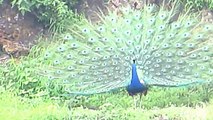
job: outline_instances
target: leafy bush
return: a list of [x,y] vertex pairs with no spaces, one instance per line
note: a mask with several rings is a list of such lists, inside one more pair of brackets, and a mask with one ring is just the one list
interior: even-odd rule
[[32,13],[41,21],[47,26],[45,27],[50,27],[50,31],[51,30],[54,32],[62,32],[65,28],[65,26],[71,22],[76,22],[75,19],[76,18],[73,12],[70,10],[68,5],[72,5],[77,1],[75,0],[70,0],[72,1],[64,0],[65,1],[61,0],[12,0],[11,2],[12,6],[16,6],[21,13],[24,14],[27,12],[31,12]]
[[[76,22],[78,22],[78,17],[75,15],[74,14],[71,9],[73,6],[77,1],[78,0],[12,0],[11,2],[12,6],[16,6],[21,13],[24,14],[27,12],[30,12],[37,16],[38,19],[43,22],[46,26],[47,27],[49,27],[51,31],[56,32],[61,32],[65,30],[67,25]],[[192,6],[194,9],[199,10],[205,7],[212,9],[213,9],[213,1],[211,0],[182,0],[186,5],[187,6]],[[0,0],[0,4],[2,1],[3,0]]]
[[186,3],[186,6],[192,6],[194,9],[199,10],[203,9],[204,8],[208,8],[212,10],[213,10],[213,1],[211,0],[181,0]]

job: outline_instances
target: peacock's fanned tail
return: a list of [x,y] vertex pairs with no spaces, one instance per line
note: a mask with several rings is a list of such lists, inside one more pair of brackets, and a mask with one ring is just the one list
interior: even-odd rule
[[121,87],[125,87],[130,84],[131,76],[131,68],[132,60],[135,59],[137,64],[139,79],[144,81],[146,85],[169,86],[183,86],[194,83],[213,81],[213,24],[201,23],[198,13],[193,14],[188,11],[178,14],[180,15],[176,18],[178,12],[176,8],[177,4],[175,4],[170,10],[163,7],[157,7],[154,5],[146,6],[141,10],[136,10],[126,7],[121,9],[121,15],[110,11],[108,15],[100,14],[101,24],[91,24],[87,19],[83,25],[76,25],[76,29],[71,29],[69,34],[63,35],[59,42],[50,46],[40,59],[44,61],[39,73],[39,74],[47,76],[51,82],[64,87],[67,92],[75,94],[92,94],[110,91]]

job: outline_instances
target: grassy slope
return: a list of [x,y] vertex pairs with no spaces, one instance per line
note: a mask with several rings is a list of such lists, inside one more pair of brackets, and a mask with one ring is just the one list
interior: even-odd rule
[[[153,118],[156,116],[162,115],[165,119],[166,116],[171,119],[177,119],[192,120],[190,119],[197,120],[204,120],[213,118],[213,102],[208,103],[210,104],[205,104],[201,107],[198,106],[193,108],[191,107],[184,107],[186,106],[178,107],[172,106],[160,109],[161,108],[154,108],[147,110],[140,108],[128,107],[124,109],[120,107],[113,107],[111,103],[101,105],[98,110],[84,108],[82,107],[74,107],[69,110],[65,104],[59,106],[58,102],[56,101],[38,98],[33,99],[29,99],[16,96],[10,92],[3,92],[0,96],[0,120],[24,120],[22,119],[31,120],[47,120],[45,119],[53,120],[64,119],[64,118],[68,119],[72,117],[72,118],[77,119],[92,119],[90,120],[99,119],[115,119],[119,120],[120,119],[137,120]],[[112,102],[123,98],[112,97],[114,98]]]
[[67,108],[65,107],[60,107],[55,103],[51,101],[48,100],[44,101],[41,99],[28,99],[19,97],[7,92],[0,94],[0,120],[37,120],[56,119],[60,119],[67,115]]
[[[75,107],[71,107],[71,109],[67,109],[70,104],[62,104],[58,105],[59,101],[54,101],[49,98],[39,98],[30,99],[14,95],[13,93],[9,92],[5,92],[0,93],[0,120],[44,120],[51,119],[49,120],[72,119],[92,119],[90,120],[99,119],[113,119],[122,120],[126,119],[131,120],[146,120],[150,118],[154,119],[154,116],[158,116],[160,115],[169,117],[171,119],[196,120],[204,120],[208,119],[211,120],[213,117],[213,99],[208,103],[202,106],[194,107],[186,107],[186,103],[193,103],[193,105],[200,103],[198,102],[210,98],[210,97],[205,94],[211,94],[207,92],[192,91],[192,93],[190,93],[185,90],[176,90],[172,91],[166,90],[168,91],[151,91],[143,100],[143,105],[146,109],[139,108],[134,108],[134,102],[131,97],[124,94],[97,95],[93,96],[82,102],[81,103],[82,98],[79,98],[78,103]],[[42,91],[43,87],[37,77],[35,78],[29,77],[26,73],[28,72],[23,68],[34,65],[35,59],[29,58],[37,55],[40,50],[36,48],[31,52],[31,56],[26,60],[27,64],[22,64],[17,67],[16,65],[11,65],[5,79],[0,82],[7,82],[11,79],[11,83],[15,83],[17,88],[22,90],[26,93],[24,90],[29,90],[29,86],[34,89],[34,88],[38,88],[33,91]],[[95,110],[82,107],[83,106],[87,106],[90,108],[95,106]],[[33,95],[38,93],[29,92],[29,94]],[[39,85],[35,84],[38,80]],[[179,107],[172,106],[176,104]],[[0,81],[2,76],[0,74]],[[180,104],[185,103],[184,106]],[[169,105],[167,104],[172,103]]]

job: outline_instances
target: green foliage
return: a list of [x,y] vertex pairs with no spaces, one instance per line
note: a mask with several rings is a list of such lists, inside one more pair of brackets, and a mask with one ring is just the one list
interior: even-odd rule
[[[50,81],[38,74],[40,71],[34,71],[34,67],[41,65],[43,61],[39,58],[45,50],[47,44],[58,44],[53,39],[52,43],[48,42],[42,42],[38,45],[32,48],[29,55],[18,60],[13,59],[6,64],[0,66],[0,119],[26,119],[31,120],[62,119],[85,119],[89,120],[100,119],[127,120],[148,119],[152,119],[161,115],[166,116],[170,119],[184,119],[188,120],[195,119],[212,119],[213,101],[212,102],[213,95],[213,84],[208,84],[200,86],[196,86],[189,88],[159,88],[153,87],[148,91],[148,95],[137,101],[137,105],[135,106],[133,98],[128,95],[126,91],[122,89],[119,91],[101,94],[86,96],[73,96],[69,95],[61,96],[65,93],[63,89],[55,85],[50,83]],[[13,5],[19,5],[20,10],[27,11],[32,11],[33,8],[42,10],[37,13],[42,14],[40,20],[52,23],[51,28],[57,31],[62,31],[64,27],[68,24],[66,20],[73,18],[65,15],[66,11],[62,6],[66,6],[64,2],[55,1],[55,4],[48,0],[44,1],[13,0]],[[42,7],[54,5],[60,8],[56,12],[60,14],[59,16],[54,14],[54,7],[46,8]],[[63,21],[62,17],[69,18]],[[207,118],[205,118],[203,114],[207,114]],[[51,18],[51,13],[54,17]],[[66,25],[59,27],[55,26]],[[139,96],[136,95],[137,100]],[[37,4],[38,1],[40,5]]]
[[[74,120],[83,119],[92,120],[97,119],[112,120],[110,119],[117,120],[140,120],[142,119],[147,120],[160,119],[160,117],[178,120],[182,119],[187,120],[197,119],[202,120],[211,120],[212,117],[213,103],[212,99],[209,104],[204,104],[196,105],[196,107],[190,107],[184,106],[178,107],[171,105],[170,107],[160,108],[156,107],[148,110],[139,108],[130,107],[126,107],[122,108],[122,107],[115,106],[110,102],[119,101],[121,99],[116,96],[107,103],[101,105],[99,109],[94,109],[81,107],[68,107],[69,103],[61,103],[60,101],[40,98],[40,97],[32,99],[27,98],[18,96],[11,92],[0,90],[0,119],[5,120],[3,119],[12,120],[21,120],[25,119],[30,120],[59,120],[63,119],[67,120],[74,119]],[[97,103],[101,101],[96,101]]]
[[1,66],[0,69],[1,69],[0,76],[1,74],[0,81],[1,79],[0,85],[7,90],[10,90],[15,91],[20,95],[31,97],[39,96],[43,96],[48,94],[46,90],[46,83],[48,83],[34,72],[33,67],[34,66],[38,65],[38,63],[36,59],[34,58],[35,59],[30,58],[33,53],[35,58],[38,51],[41,51],[41,48],[35,47],[31,49],[35,52],[32,52],[28,57],[24,57],[19,60],[15,59],[11,59],[7,64]]
[[83,106],[84,108],[95,109],[97,110],[101,108],[103,104],[110,104],[111,108],[109,107],[108,109],[112,110],[115,108],[126,108],[133,107],[148,109],[152,109],[153,107],[162,108],[172,106],[176,106],[180,107],[183,106],[187,106],[192,107],[202,103],[206,103],[210,101],[208,100],[213,97],[212,89],[210,86],[204,85],[206,86],[198,86],[191,88],[152,88],[148,91],[148,95],[142,97],[141,101],[139,100],[139,96],[134,96],[137,101],[136,107],[133,98],[129,96],[125,90],[123,90],[116,92],[86,96],[69,96],[70,101],[69,102],[70,107],[78,107]]
[[[5,78],[1,81],[2,83],[1,85],[6,89],[18,90],[17,92],[21,95],[26,95],[30,97],[37,95],[43,96],[41,95],[44,94],[44,87],[42,87],[45,82],[44,80],[42,81],[41,82],[39,76],[34,75],[36,74],[32,75],[31,71],[33,70],[28,66],[31,64],[19,63],[21,64],[16,64],[15,61],[10,62],[12,63],[7,64],[6,70],[4,70],[3,75],[4,75],[3,78]],[[32,60],[32,64],[33,66],[33,62]],[[33,76],[35,76],[35,77],[30,77]]]
[[[7,90],[14,91],[16,91],[18,95],[19,95],[32,98],[40,96],[51,97],[58,97],[65,92],[64,91],[64,90],[59,87],[58,87],[51,83],[47,78],[43,77],[39,74],[39,70],[37,71],[36,72],[34,68],[40,66],[43,60],[39,59],[39,55],[40,57],[42,52],[44,52],[45,48],[49,42],[39,42],[41,43],[37,45],[32,48],[31,49],[30,54],[19,59],[20,60],[15,59],[11,59],[9,62],[4,65],[0,66],[0,86]],[[52,42],[57,42],[53,40]]]
[[25,12],[30,12],[32,13],[41,21],[54,32],[60,32],[64,31],[66,25],[71,23],[76,22],[76,17],[72,11],[68,8],[68,4],[69,5],[75,4],[76,0],[69,1],[67,0],[63,1],[59,0],[12,0],[11,2],[13,6],[17,6],[18,10],[23,14],[27,13]]
[[181,1],[185,2],[186,6],[191,6],[196,10],[200,10],[204,8],[208,8],[212,10],[213,10],[213,1],[211,0],[183,0]]
[[0,119],[3,120],[24,120],[22,119],[29,120],[59,120],[63,119],[67,117],[69,113],[68,108],[65,106],[57,106],[59,105],[55,102],[48,99],[44,99],[38,98],[30,99],[18,96],[10,92],[4,91],[0,91]]

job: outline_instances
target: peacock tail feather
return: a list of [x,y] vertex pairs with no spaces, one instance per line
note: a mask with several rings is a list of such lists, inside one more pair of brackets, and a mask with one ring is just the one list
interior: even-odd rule
[[149,86],[154,85],[156,86],[175,87],[188,85],[194,83],[199,83],[213,81],[213,25],[201,21],[198,13],[190,13],[186,11],[182,13],[178,13],[177,7],[179,3],[175,3],[170,9],[163,7],[159,7],[155,5],[145,5],[143,9],[139,10],[135,10],[129,7],[122,8],[119,14],[117,12],[109,11],[108,15],[100,14],[99,15],[101,22],[96,24],[93,24],[89,21],[85,19],[81,25],[75,25],[75,29],[70,29],[70,33],[62,35],[59,43],[54,45],[49,46],[40,59],[42,59],[43,63],[39,70],[39,74],[42,75],[47,76],[50,82],[53,82],[57,85],[62,86],[65,90],[71,94],[92,94],[105,92],[128,86],[130,84],[131,80],[132,61],[135,60],[141,82]]

